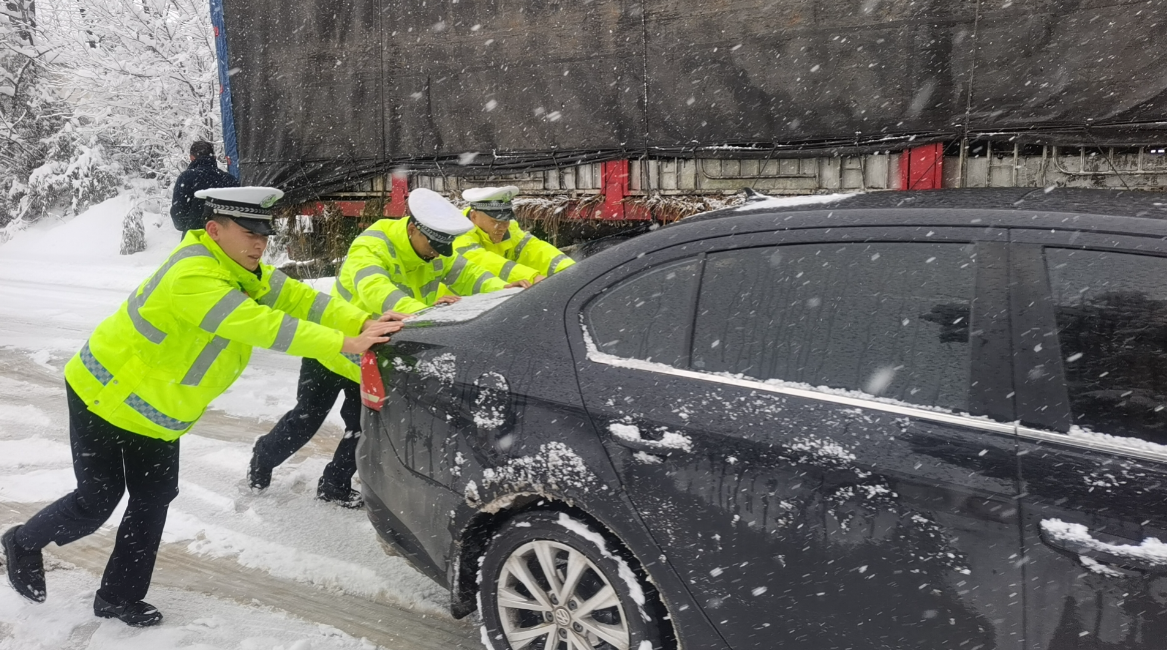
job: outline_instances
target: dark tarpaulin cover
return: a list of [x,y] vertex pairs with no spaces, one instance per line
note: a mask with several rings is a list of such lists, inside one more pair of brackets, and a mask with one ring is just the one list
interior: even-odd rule
[[690,0],[225,0],[235,121],[244,183],[277,185],[300,199],[399,167],[451,175],[542,168],[642,155],[729,157],[890,150],[930,141],[990,137],[1040,144],[1091,145],[1155,144],[1167,141],[1167,3],[1151,0]]

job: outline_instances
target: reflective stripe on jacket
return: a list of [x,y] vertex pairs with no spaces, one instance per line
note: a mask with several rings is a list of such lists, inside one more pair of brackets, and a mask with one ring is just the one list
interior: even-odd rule
[[382,314],[388,311],[413,313],[433,304],[442,293],[443,286],[456,295],[467,295],[502,290],[507,283],[458,254],[425,261],[418,256],[409,240],[406,219],[381,219],[358,236],[351,245],[332,292],[369,313]]
[[318,359],[335,372],[359,380],[359,367],[339,353],[345,336],[357,336],[368,314],[340,300],[318,292],[267,265],[261,265],[261,278],[232,261],[203,230],[192,230],[161,267],[131,294],[115,313],[100,323],[82,349],[65,365],[66,379],[93,412],[115,426],[140,434],[166,440],[178,439],[200,418],[209,404],[235,381],[245,367],[255,346]]
[[481,267],[493,273],[508,283],[520,280],[533,280],[537,275],[550,276],[571,266],[576,263],[554,246],[522,230],[517,221],[511,220],[505,238],[497,244],[491,242],[490,236],[480,228],[476,227],[454,241],[455,251]]

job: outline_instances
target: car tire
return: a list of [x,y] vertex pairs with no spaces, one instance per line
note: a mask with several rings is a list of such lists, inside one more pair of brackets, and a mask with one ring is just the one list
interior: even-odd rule
[[[644,650],[661,648],[662,632],[655,591],[635,574],[613,543],[588,524],[563,512],[538,511],[520,514],[504,524],[491,541],[482,558],[479,579],[479,606],[484,625],[482,641],[493,650],[610,650],[615,649]],[[556,583],[552,585],[544,568],[551,565]],[[548,645],[548,634],[557,636],[557,641]],[[570,577],[576,584],[565,584]]]

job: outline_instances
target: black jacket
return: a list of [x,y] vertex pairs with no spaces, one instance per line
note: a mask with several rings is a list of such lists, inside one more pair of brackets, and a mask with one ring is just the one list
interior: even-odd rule
[[204,228],[205,222],[203,218],[204,200],[193,197],[195,192],[202,189],[239,186],[238,180],[233,176],[219,169],[213,157],[200,157],[191,162],[188,168],[179,175],[174,188],[170,213],[175,228],[181,231]]

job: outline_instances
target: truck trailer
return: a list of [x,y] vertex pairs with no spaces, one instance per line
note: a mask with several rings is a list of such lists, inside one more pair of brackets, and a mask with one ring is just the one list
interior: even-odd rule
[[1167,188],[1167,7],[1155,0],[402,0],[211,0],[219,57],[225,147],[232,171],[246,183],[284,188],[299,214],[339,214],[366,219],[403,215],[409,190],[423,186],[456,198],[465,187],[512,183],[524,189],[519,217],[553,219],[560,229],[581,222],[623,224],[668,220],[740,200],[743,188],[774,195],[959,187],[1089,187],[1157,189]]

